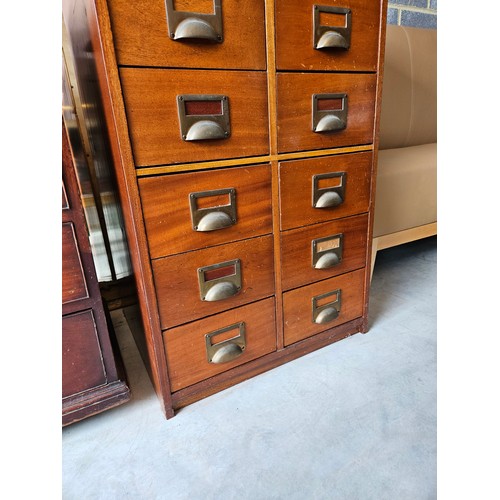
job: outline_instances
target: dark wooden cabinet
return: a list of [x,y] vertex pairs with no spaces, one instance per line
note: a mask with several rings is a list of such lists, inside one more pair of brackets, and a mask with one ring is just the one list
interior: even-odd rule
[[[387,0],[240,0],[165,1],[161,0],[64,0],[64,14],[74,48],[81,49],[81,60],[93,53],[138,290],[144,330],[137,340],[167,418],[185,405],[352,334],[367,331],[371,241]],[[178,10],[176,15],[169,14],[170,3]]]
[[130,400],[130,391],[125,381],[118,354],[113,348],[106,312],[101,296],[94,265],[70,146],[67,133],[63,122],[62,131],[62,425],[67,425]]

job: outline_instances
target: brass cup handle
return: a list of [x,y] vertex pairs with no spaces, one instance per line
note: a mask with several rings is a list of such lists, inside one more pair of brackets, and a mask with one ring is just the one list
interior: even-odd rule
[[314,131],[318,133],[321,132],[329,132],[338,130],[342,130],[346,128],[346,122],[345,117],[340,117],[336,115],[332,114],[333,115],[327,115],[322,117],[318,122]]
[[339,265],[342,261],[343,245],[343,239],[344,237],[342,233],[328,236],[312,240],[311,250],[312,262],[312,267],[319,270],[326,269]]
[[[336,207],[343,203],[345,198],[346,178],[346,172],[332,172],[328,173],[318,174],[312,176],[312,207],[320,209]],[[331,183],[335,181],[337,185],[321,188],[320,183],[324,182]]]
[[172,37],[174,40],[185,39],[203,39],[215,41],[218,41],[218,35],[213,26],[208,22],[202,19],[194,17],[187,17],[178,24]]
[[331,306],[332,307],[327,307],[321,310],[317,315],[314,320],[315,323],[319,324],[323,324],[328,323],[332,321],[338,317],[339,313],[339,312],[335,307]]
[[[341,290],[337,289],[312,298],[312,322],[318,324],[324,324],[332,322],[339,317],[341,309]],[[330,302],[319,305],[325,301],[333,298]]]
[[334,266],[338,265],[340,262],[339,256],[334,252],[329,252],[322,254],[317,261],[314,266],[315,269],[327,269]]
[[213,0],[213,14],[209,14],[193,12],[177,11],[174,7],[174,0],[165,0],[166,13],[169,35],[172,40],[177,41],[195,41],[200,40],[212,42],[222,43],[223,39],[222,22],[222,13],[221,0]]
[[[351,33],[352,13],[349,8],[337,7],[332,6],[314,5],[313,16],[313,46],[315,50],[332,49],[349,49],[351,41]],[[335,14],[340,17],[343,17],[344,22],[342,26],[321,25],[321,13],[331,14]]]
[[177,106],[180,134],[183,141],[191,142],[196,141],[217,140],[228,139],[231,134],[229,107],[229,100],[228,96],[220,94],[183,94],[177,96]]
[[316,49],[337,48],[341,48],[348,49],[350,45],[350,41],[346,38],[345,34],[332,30],[328,30],[323,33],[318,40],[317,44],[315,46]]
[[238,357],[242,354],[244,348],[235,343],[229,343],[218,348],[212,357],[211,363],[219,364],[224,363],[230,362]]
[[[236,190],[233,188],[226,188],[224,189],[213,190],[207,191],[190,193],[189,198],[190,211],[192,223],[192,227],[194,231],[203,232],[207,232],[227,228],[237,223],[236,196]],[[198,207],[198,199],[214,198],[213,206],[202,208]],[[228,204],[222,205],[214,200],[221,196],[228,196]]]
[[194,123],[189,129],[185,137],[184,141],[190,141],[211,140],[224,139],[228,137],[228,133],[217,123],[213,121],[209,120],[201,120]]
[[[205,335],[207,361],[210,363],[219,364],[230,362],[242,355],[246,347],[246,329],[244,321],[224,327]],[[237,330],[237,335],[231,338],[222,341],[218,343],[212,343],[212,340],[216,337],[220,335],[233,330]]]
[[348,114],[348,95],[345,93],[326,93],[322,94],[312,94],[312,131],[315,133],[329,133],[343,130],[347,128]]
[[327,208],[339,206],[344,201],[341,195],[336,191],[326,191],[320,196],[316,202],[315,208]]
[[201,300],[212,302],[227,299],[238,294],[242,288],[241,262],[239,258],[234,260],[222,262],[198,268],[198,280]]
[[206,232],[227,228],[235,223],[228,213],[220,211],[215,211],[208,213],[201,218],[195,231]]
[[208,290],[203,300],[211,302],[223,300],[231,297],[237,294],[240,289],[235,283],[227,281],[223,281],[215,284]]

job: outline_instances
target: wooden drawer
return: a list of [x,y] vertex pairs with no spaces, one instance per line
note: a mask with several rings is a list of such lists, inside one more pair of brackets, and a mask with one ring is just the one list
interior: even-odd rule
[[[361,71],[376,71],[377,65],[381,2],[377,0],[323,0],[319,3],[314,0],[276,0],[276,57],[278,70]],[[350,33],[335,28],[347,28],[348,22],[346,9],[350,9]],[[329,7],[341,8],[342,12],[328,12]],[[347,47],[326,47],[338,44],[345,46],[348,41]],[[315,48],[314,42],[324,48]]]
[[[139,187],[151,258],[155,258],[258,236],[272,233],[271,190],[271,173],[269,164],[171,175],[139,179]],[[236,217],[236,223],[223,228],[225,218],[222,216],[221,229],[206,231],[193,230],[192,210],[198,220],[206,209],[208,217],[221,211],[221,205],[226,214],[234,210]],[[228,190],[234,190],[233,198]],[[196,196],[191,202],[191,194]],[[223,190],[222,194],[216,193]]]
[[62,398],[66,397],[106,384],[107,379],[103,362],[103,354],[99,342],[99,337],[92,309],[65,316],[62,319]]
[[[280,168],[281,229],[284,230],[362,213],[368,211],[370,196],[370,179],[373,154],[369,152],[356,153],[282,162]],[[340,182],[344,184],[344,191],[342,195],[343,202],[335,207],[314,208],[313,203],[313,198],[324,192],[328,195],[330,188],[332,192],[336,191]],[[316,196],[312,195],[316,184]],[[345,174],[342,181],[342,173]]]
[[[372,143],[374,134],[374,117],[376,90],[376,74],[328,74],[282,73],[277,75],[277,97],[278,151],[283,152],[324,149]],[[334,131],[314,132],[313,127],[326,130],[335,127]]]
[[361,268],[365,266],[368,223],[368,214],[305,227],[285,232],[281,234],[282,262],[282,284],[284,291]]
[[[345,274],[323,281],[287,292],[283,296],[284,324],[284,342],[286,346],[336,326],[362,316],[363,304],[364,268],[353,272]],[[334,319],[318,324],[313,319],[314,309],[319,316],[317,321],[329,319],[328,309],[339,307],[330,304],[338,298],[338,294],[322,297],[327,294],[340,290],[340,307],[338,316]],[[318,300],[315,308],[313,299]]]
[[[136,166],[146,166],[264,155],[269,153],[267,104],[267,91],[266,74],[261,72],[176,70],[122,68],[120,74],[134,158]],[[183,110],[194,123],[181,133],[179,110]],[[183,140],[182,134],[189,138],[219,136],[224,129],[230,134],[225,138],[198,140]],[[229,127],[220,126],[217,121],[229,118]],[[200,96],[206,101],[196,102],[190,96]],[[217,101],[209,101],[210,96],[219,96]],[[183,101],[179,101],[180,96],[186,96]],[[228,98],[224,102],[222,96]]]
[[[263,298],[274,294],[273,236],[266,236],[155,260],[152,264],[162,329],[168,328]],[[234,276],[239,265],[239,276]],[[220,269],[217,264],[224,264]],[[202,300],[202,295],[207,298]]]
[[[264,0],[249,0],[234,2],[222,2],[221,16],[222,26],[222,42],[213,42],[208,39],[193,39],[175,40],[170,37],[165,0],[108,0],[117,57],[119,65],[195,68],[203,68],[266,69],[264,21]],[[174,0],[176,11],[193,12],[192,18],[198,19],[195,13],[206,14],[214,14],[214,0]],[[182,30],[176,22],[172,23],[173,19],[169,19],[170,27],[175,26],[178,36]],[[207,26],[202,23],[197,24],[202,28]]]
[[[164,332],[163,337],[169,371],[170,382],[172,391],[176,391],[223,372],[276,350],[275,314],[274,297],[238,308],[186,325]],[[231,361],[220,363],[209,363],[207,355],[206,335],[231,327],[228,331],[212,336],[209,340],[211,344],[219,344],[226,340],[241,335],[238,327],[240,323],[244,324],[245,345],[240,355]]]
[[87,286],[84,273],[76,238],[74,226],[71,222],[62,223],[62,302],[63,304],[78,300],[84,299],[89,297]]

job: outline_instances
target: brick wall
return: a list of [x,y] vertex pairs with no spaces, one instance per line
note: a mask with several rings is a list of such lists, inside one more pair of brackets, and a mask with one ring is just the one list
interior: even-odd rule
[[394,24],[408,26],[437,29],[437,0],[389,0],[388,5],[388,15],[387,20],[388,24]]

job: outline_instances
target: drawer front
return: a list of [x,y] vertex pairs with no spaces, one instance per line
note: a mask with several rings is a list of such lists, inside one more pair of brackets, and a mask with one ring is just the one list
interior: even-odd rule
[[[358,153],[284,162],[280,164],[281,227],[284,230],[362,213],[368,211],[370,196],[370,179],[373,154],[369,152]],[[322,196],[328,201],[321,206]],[[331,207],[328,200],[331,193]],[[334,196],[338,192],[336,202]]]
[[103,363],[103,354],[99,344],[95,318],[92,310],[88,310],[62,317],[62,398],[67,397],[78,393],[108,383]]
[[[174,0],[175,11],[187,13],[167,15],[166,0],[108,0],[118,65],[141,66],[178,67],[187,68],[266,69],[264,6],[264,0],[249,0],[234,2],[221,1],[220,15],[214,13],[215,0]],[[178,38],[186,34],[192,34],[194,38]],[[206,18],[207,14],[216,14]],[[176,39],[170,37],[173,32]],[[217,39],[218,34],[223,40]]]
[[161,328],[168,328],[248,303],[274,294],[273,240],[271,235],[221,246],[173,256],[157,260],[152,263],[160,316]]
[[277,75],[277,99],[278,149],[279,153],[307,150],[314,150],[373,143],[376,88],[376,74],[318,74],[288,73]]
[[[271,173],[269,165],[243,167],[186,173],[139,179],[139,187],[151,258],[155,258],[272,233],[271,186]],[[229,219],[235,214],[235,222]]]
[[283,289],[286,290],[328,278],[364,267],[366,260],[366,249],[368,225],[368,215],[360,215],[285,232],[281,234],[282,260],[282,281]]
[[[276,350],[275,315],[274,299],[271,298],[244,306],[186,325],[164,332],[164,343],[167,359],[170,382],[172,391],[176,391],[223,372]],[[224,361],[222,349],[226,350],[228,357],[235,356],[232,360],[221,362],[214,361]],[[212,346],[207,353],[207,339]],[[242,331],[241,324],[243,324],[243,331],[244,343],[241,335]],[[235,339],[225,344],[223,342],[233,338]],[[213,362],[208,362],[210,356]]]
[[276,56],[278,70],[359,71],[376,71],[381,4],[380,0],[323,0],[319,2],[312,0],[276,0]]
[[73,224],[68,222],[62,224],[62,304],[86,298],[90,297],[88,291],[76,238],[76,236]]
[[267,91],[266,74],[262,72],[176,70],[121,68],[120,74],[134,158],[137,166],[147,166],[264,155],[269,153],[267,106]]
[[[362,269],[287,292],[283,296],[284,322],[284,335],[285,345],[289,345],[336,326],[362,316],[363,306],[364,269]],[[337,315],[332,313],[334,309],[338,311]]]

